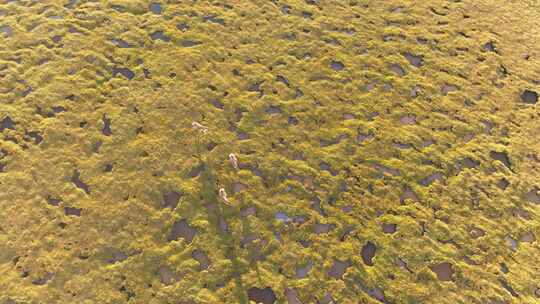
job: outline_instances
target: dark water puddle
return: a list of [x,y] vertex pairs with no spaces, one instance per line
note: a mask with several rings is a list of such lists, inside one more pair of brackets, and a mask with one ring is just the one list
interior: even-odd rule
[[452,264],[451,264],[447,262],[442,263],[431,266],[430,267],[431,270],[436,274],[438,279],[441,281],[450,281],[452,280],[452,276],[454,272]]
[[397,224],[391,224],[393,223],[387,224],[388,223],[383,223],[382,226],[382,231],[387,234],[392,234],[396,232],[397,228]]
[[50,196],[48,197],[47,198],[47,203],[52,206],[58,206],[62,201],[61,199],[55,198]]
[[330,65],[332,69],[336,71],[340,71],[344,69],[345,67],[345,66],[342,62],[338,61],[332,61]]
[[115,77],[119,74],[123,76],[129,80],[131,80],[135,77],[135,73],[131,70],[128,68],[119,68],[115,67],[112,69],[112,73],[113,77]]
[[78,188],[83,190],[86,194],[90,194],[90,187],[80,179],[80,172],[77,170],[75,170],[71,179],[71,182]]
[[192,253],[192,258],[198,261],[199,263],[199,270],[201,271],[205,270],[210,266],[211,262],[208,256],[204,251],[198,250],[194,250]]
[[170,37],[164,34],[164,31],[158,30],[160,31],[156,31],[150,34],[151,39],[154,40],[160,40],[165,42],[169,42],[171,41]]
[[268,287],[261,289],[256,287],[252,287],[247,291],[249,300],[254,302],[257,303],[267,304],[271,304],[275,303],[276,299],[277,299],[273,291],[270,287]]
[[414,55],[410,53],[404,53],[403,55],[407,60],[410,64],[418,68],[422,66],[423,64],[423,56],[420,56]]
[[220,18],[215,15],[209,15],[211,16],[207,16],[203,17],[204,22],[209,22],[222,25],[223,26],[225,26],[225,20],[222,18]]
[[521,95],[521,101],[528,104],[536,104],[538,101],[538,93],[534,91],[530,90],[524,90]]
[[497,160],[501,162],[507,167],[510,169],[511,169],[511,163],[509,158],[506,152],[504,152],[490,151],[490,157],[495,160]]
[[134,45],[121,39],[111,39],[111,43],[112,43],[116,46],[120,48],[133,48],[134,46]]
[[196,235],[198,231],[194,228],[193,228],[188,224],[186,219],[182,219],[174,223],[171,230],[170,234],[168,237],[168,241],[175,241],[179,239],[179,238],[183,238],[185,239],[186,243],[191,243],[191,242]]
[[108,263],[112,264],[122,262],[128,259],[128,255],[121,251],[122,250],[114,249],[112,253],[112,257],[106,261]]
[[180,43],[182,47],[194,47],[199,45],[203,43],[202,42],[193,40],[182,40]]
[[536,187],[524,194],[526,200],[535,204],[540,204],[540,190]]
[[102,134],[106,136],[108,136],[112,135],[111,124],[111,120],[104,114],[102,119],[103,121],[103,125]]
[[176,191],[170,191],[163,194],[162,207],[163,208],[168,208],[175,209],[178,204],[182,194]]
[[11,116],[5,116],[0,122],[0,132],[4,131],[6,129],[15,129],[15,127],[16,123],[9,117]]
[[351,261],[347,260],[345,261],[335,260],[332,266],[328,272],[328,275],[333,278],[338,279],[342,279],[342,277],[345,273],[347,269],[348,268],[352,265]]
[[369,266],[373,266],[373,259],[376,253],[377,248],[375,244],[369,241],[362,247],[361,254],[364,264],[365,264]]
[[158,274],[160,278],[160,282],[165,285],[171,285],[174,281],[174,274],[172,270],[169,266],[161,265],[158,270]]
[[295,271],[295,278],[299,279],[306,278],[313,266],[313,263],[310,259],[306,264],[305,266],[301,267],[297,267]]
[[65,215],[70,216],[81,216],[81,211],[82,209],[71,207],[64,207]]
[[314,226],[314,232],[317,234],[323,234],[328,233],[335,228],[335,225],[333,224],[324,224],[316,223]]
[[162,14],[163,9],[161,4],[159,3],[154,2],[149,5],[149,10],[153,13],[158,15]]
[[396,64],[391,64],[389,67],[390,71],[391,71],[396,74],[396,75],[401,77],[406,75],[406,71],[400,66],[402,65]]
[[428,186],[432,184],[433,182],[442,180],[444,176],[442,173],[437,172],[427,176],[427,177],[421,180],[420,183],[423,186]]
[[303,304],[299,298],[299,293],[295,290],[297,289],[285,288],[285,295],[287,299],[287,303],[290,304]]

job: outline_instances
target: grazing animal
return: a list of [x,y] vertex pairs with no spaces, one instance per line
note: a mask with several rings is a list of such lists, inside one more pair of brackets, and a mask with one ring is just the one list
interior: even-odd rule
[[229,205],[231,204],[227,197],[227,194],[224,188],[220,188],[219,191],[219,195],[221,199],[222,199],[225,204]]
[[229,155],[229,160],[234,169],[238,170],[239,166],[238,168],[238,160],[235,154],[231,153]]
[[203,125],[199,123],[194,121],[193,123],[192,121],[192,125],[193,129],[201,131],[203,134],[207,133],[209,129],[207,128],[209,127],[203,126]]

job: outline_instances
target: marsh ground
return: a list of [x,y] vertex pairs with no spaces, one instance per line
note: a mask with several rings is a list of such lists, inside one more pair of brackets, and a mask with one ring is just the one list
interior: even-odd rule
[[300,0],[159,1],[125,0],[1,0],[0,9],[0,303],[250,303],[449,303],[540,303],[540,119],[540,5],[539,1],[454,0],[450,1]]

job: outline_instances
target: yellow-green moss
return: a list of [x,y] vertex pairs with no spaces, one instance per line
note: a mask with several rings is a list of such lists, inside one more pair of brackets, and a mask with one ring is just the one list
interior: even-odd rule
[[[279,303],[297,303],[290,290],[301,303],[413,303],[538,303],[540,299],[540,181],[540,129],[538,104],[521,102],[522,91],[540,92],[540,3],[536,1],[468,0],[462,1],[292,0],[172,1],[17,0],[0,3],[0,303],[249,303],[250,288],[271,288]],[[175,222],[184,220],[198,232],[192,241],[168,239]],[[432,266],[449,262],[454,272],[450,281],[440,281]],[[368,241],[377,247],[372,267],[363,262],[361,250]],[[328,276],[335,260],[351,262],[341,279]],[[182,194],[177,205],[164,207],[163,194],[173,191]],[[194,249],[204,252],[212,264],[204,271],[193,256]],[[504,151],[511,162],[510,168],[490,154]],[[296,268],[313,265],[306,278],[296,278]],[[422,56],[422,66],[413,66],[403,54]],[[191,128],[194,120],[210,128],[206,135]],[[224,205],[217,191],[224,186],[232,206]],[[229,152],[237,156],[241,167],[236,171],[228,161]],[[395,233],[383,233],[382,224],[397,224]],[[160,275],[160,270],[174,274],[170,285]],[[80,209],[80,216],[66,214],[65,207]],[[151,2],[161,4],[161,13],[150,11]],[[90,191],[73,182],[75,172]],[[113,134],[102,133],[107,118]],[[157,30],[167,37],[161,40],[151,38]],[[330,228],[328,233],[315,233],[316,227]],[[288,220],[276,218],[276,212],[284,212]],[[248,216],[250,206],[257,212]]]

